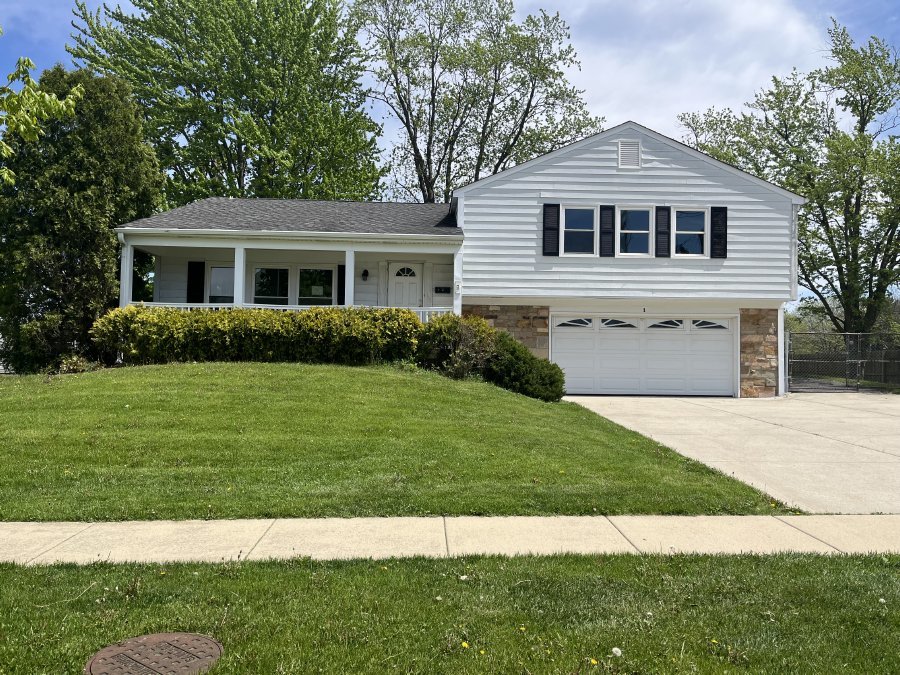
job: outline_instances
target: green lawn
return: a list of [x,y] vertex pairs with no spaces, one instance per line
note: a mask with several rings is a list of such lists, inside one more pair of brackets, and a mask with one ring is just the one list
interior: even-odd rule
[[780,512],[784,510],[763,494],[570,403],[546,404],[475,381],[455,382],[432,373],[388,367],[362,368],[284,364],[190,364],[109,370],[57,377],[10,377],[0,379],[0,520],[91,520],[440,514],[735,514]]
[[180,630],[208,634],[222,641],[226,653],[215,672],[222,673],[569,673],[769,673],[900,673],[900,557],[791,556],[755,557],[673,557],[633,556],[330,562],[237,563],[218,565],[185,564],[163,566],[105,565],[26,568],[0,564],[0,674],[79,673],[91,654],[107,644],[148,632]]

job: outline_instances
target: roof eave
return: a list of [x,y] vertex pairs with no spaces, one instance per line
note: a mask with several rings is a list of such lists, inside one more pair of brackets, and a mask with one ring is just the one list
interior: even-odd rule
[[464,234],[433,234],[349,232],[300,231],[256,230],[241,230],[170,228],[140,228],[126,227],[115,228],[115,232],[121,235],[160,235],[192,237],[235,238],[308,239],[345,241],[350,240],[381,240],[414,242],[418,241],[432,243],[462,241]]

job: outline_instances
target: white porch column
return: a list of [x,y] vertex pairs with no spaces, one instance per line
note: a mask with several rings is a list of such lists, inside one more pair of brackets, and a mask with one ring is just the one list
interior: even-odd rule
[[453,312],[459,316],[462,312],[462,273],[463,269],[462,246],[454,253],[454,274],[453,297]]
[[355,281],[355,249],[347,249],[345,252],[345,259],[344,302],[345,306],[353,306],[355,289],[354,285]]
[[240,307],[244,305],[245,301],[246,258],[246,251],[244,246],[240,245],[235,247],[234,252],[234,288],[233,293],[235,306]]
[[120,290],[119,307],[125,307],[132,302],[133,270],[134,250],[132,245],[122,237],[122,247],[120,261]]

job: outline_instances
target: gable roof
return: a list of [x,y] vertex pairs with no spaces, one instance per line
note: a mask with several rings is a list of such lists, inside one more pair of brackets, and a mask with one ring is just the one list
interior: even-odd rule
[[521,170],[581,148],[605,137],[630,130],[645,134],[665,144],[710,163],[788,198],[795,204],[802,204],[806,202],[805,198],[727,163],[722,161],[633,121],[627,121],[616,126],[584,138],[495,174],[486,177],[457,189],[453,193],[454,198],[477,186],[481,187],[500,178],[507,178]]
[[123,225],[120,229],[255,232],[291,232],[400,235],[438,235],[461,236],[450,204],[331,201],[289,199],[209,197]]

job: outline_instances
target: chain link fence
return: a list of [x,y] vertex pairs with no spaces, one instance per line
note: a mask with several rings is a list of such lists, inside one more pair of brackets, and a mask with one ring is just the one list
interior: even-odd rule
[[900,390],[900,337],[893,334],[856,333],[790,332],[787,335],[788,346],[787,355],[788,390],[792,392],[854,391],[867,390]]

